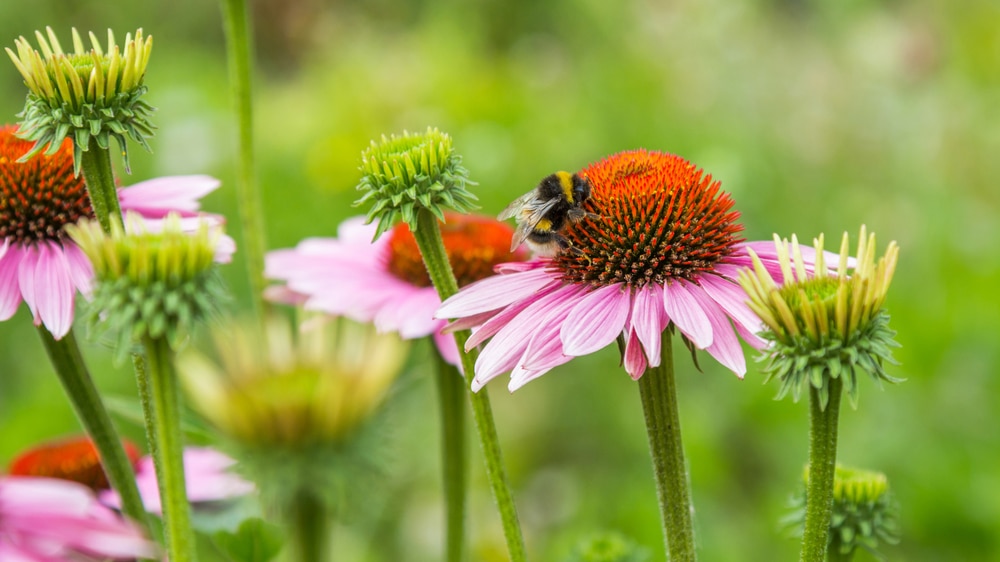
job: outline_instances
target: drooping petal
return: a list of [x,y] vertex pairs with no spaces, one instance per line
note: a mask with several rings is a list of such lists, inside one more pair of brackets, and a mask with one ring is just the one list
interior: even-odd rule
[[[493,336],[532,303],[534,299],[527,299],[514,303],[499,311],[490,311],[491,317],[480,326],[470,337],[465,346],[467,351],[479,345],[487,339]],[[538,293],[537,298],[543,297],[546,293]]]
[[574,307],[562,325],[560,335],[563,345],[563,350],[566,355],[580,356],[599,350],[612,342],[622,331],[630,310],[631,300],[630,288],[621,284],[614,284],[597,289],[583,296]]
[[644,352],[644,346],[638,337],[636,331],[632,330],[628,334],[625,350],[623,357],[623,365],[626,371],[633,380],[638,380],[644,373],[648,365],[647,358],[648,350]]
[[711,324],[708,317],[696,298],[691,293],[697,287],[683,280],[675,280],[664,287],[664,307],[667,314],[680,331],[685,335],[700,349],[707,348],[712,342],[713,336]]
[[550,270],[536,269],[520,273],[492,276],[466,286],[463,290],[444,301],[435,316],[442,319],[455,318],[500,309],[514,302],[530,297],[550,285],[558,283],[558,278]]
[[561,303],[551,308],[544,318],[540,318],[538,323],[539,327],[532,335],[518,367],[528,371],[547,371],[554,367],[567,362],[573,357],[565,351],[564,344],[560,335],[571,313],[579,304],[579,299],[586,291],[586,287],[569,285],[565,287],[566,291]]
[[722,308],[705,292],[703,288],[693,284],[688,287],[690,296],[691,295],[705,314],[712,327],[713,342],[704,349],[723,365],[733,371],[739,378],[743,378],[746,372],[746,363],[745,356],[734,329]]
[[19,281],[19,269],[23,254],[23,250],[20,245],[9,245],[4,241],[5,252],[0,253],[0,321],[7,320],[15,314],[22,300],[22,296]]
[[662,333],[669,320],[664,307],[663,289],[660,285],[653,283],[648,283],[636,291],[632,309],[630,323],[633,331],[640,341],[648,359],[649,366],[656,367],[661,363],[661,353]]

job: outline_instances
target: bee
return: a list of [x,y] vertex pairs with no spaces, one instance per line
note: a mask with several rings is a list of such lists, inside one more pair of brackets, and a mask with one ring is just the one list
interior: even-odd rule
[[515,217],[517,222],[517,227],[512,239],[511,252],[527,241],[537,255],[553,256],[562,250],[571,249],[573,244],[559,232],[570,222],[578,222],[586,218],[597,218],[597,215],[583,210],[582,205],[590,198],[591,187],[586,178],[564,171],[559,171],[542,179],[536,188],[513,201],[498,216],[499,221]]

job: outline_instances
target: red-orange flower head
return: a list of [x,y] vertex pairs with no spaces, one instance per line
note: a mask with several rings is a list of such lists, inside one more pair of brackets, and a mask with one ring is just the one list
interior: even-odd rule
[[731,210],[734,203],[728,193],[720,191],[720,183],[683,158],[665,153],[643,150],[633,150],[616,154],[589,166],[579,173],[591,183],[591,194],[583,209],[598,216],[568,225],[563,233],[572,243],[573,249],[561,252],[553,260],[567,282],[604,286],[622,282],[639,288],[649,283],[665,284],[668,280],[678,278],[695,281],[698,274],[712,271],[714,265],[733,251],[734,245],[744,240],[736,234],[744,228],[736,222],[740,213]]
[[[97,449],[89,438],[81,437],[39,445],[29,450],[14,459],[9,470],[11,475],[57,478],[76,482],[87,486],[95,490],[107,489],[109,484],[103,469]],[[133,466],[138,462],[140,454],[135,445],[123,439],[125,451]]]
[[[527,252],[520,249],[512,253],[509,249],[513,229],[506,224],[485,216],[445,212],[446,222],[440,224],[443,242],[457,282],[460,287],[492,275],[497,264],[527,259]],[[388,270],[395,276],[416,286],[429,287],[431,283],[414,237],[406,223],[399,223],[391,230],[387,262]]]
[[82,175],[75,178],[73,171],[73,146],[71,140],[65,139],[57,152],[51,155],[37,154],[21,164],[16,161],[31,149],[33,143],[15,137],[16,126],[0,126],[0,240],[6,239],[27,244],[45,240],[60,241],[64,235],[63,225],[76,223],[81,217],[94,217]]

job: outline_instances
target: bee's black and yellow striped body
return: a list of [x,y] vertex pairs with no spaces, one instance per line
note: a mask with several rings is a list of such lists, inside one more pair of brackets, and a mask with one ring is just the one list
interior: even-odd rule
[[501,221],[516,216],[518,227],[512,241],[512,250],[527,241],[538,255],[553,255],[572,246],[570,242],[558,232],[569,222],[577,222],[587,217],[588,213],[581,208],[590,195],[590,186],[586,179],[579,175],[563,171],[559,171],[544,178],[534,190],[520,197],[509,205],[498,217]]

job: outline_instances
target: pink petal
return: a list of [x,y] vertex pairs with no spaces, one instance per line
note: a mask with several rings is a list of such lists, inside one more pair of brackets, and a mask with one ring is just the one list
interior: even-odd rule
[[68,242],[64,242],[63,251],[67,260],[69,273],[73,286],[84,295],[89,296],[93,286],[93,282],[94,274],[91,262],[80,248],[74,244]]
[[664,287],[664,307],[667,314],[680,331],[690,339],[699,349],[703,349],[711,345],[713,337],[712,326],[704,310],[700,307],[699,302],[692,294],[695,289],[702,290],[684,280],[675,280]]
[[366,216],[355,216],[345,220],[338,226],[337,239],[346,244],[358,245],[371,244],[378,225],[374,223],[366,224],[367,220]]
[[528,298],[549,286],[559,282],[555,272],[543,269],[534,269],[526,272],[492,276],[470,284],[442,303],[435,316],[443,319],[463,317],[502,308],[512,303]]
[[5,239],[3,249],[6,251],[0,252],[0,321],[7,320],[15,314],[22,299],[18,272],[24,251],[20,245],[9,245]]
[[701,310],[703,310],[711,324],[713,339],[712,344],[706,347],[706,351],[726,367],[733,371],[740,379],[746,374],[746,363],[745,356],[734,329],[720,306],[700,287],[691,284],[688,288],[692,297],[696,300]]
[[[644,354],[643,345],[637,335],[636,331],[630,331],[623,357],[623,365],[626,371],[633,380],[638,380],[644,373],[647,367],[647,359],[648,349]],[[656,356],[659,363],[659,352]],[[656,341],[660,341],[658,337]]]
[[537,370],[528,370],[519,366],[514,368],[511,374],[511,378],[508,384],[508,388],[509,392],[513,392],[519,389],[531,381],[536,379],[550,371],[551,369],[549,368]]
[[664,329],[669,321],[664,308],[663,287],[655,283],[648,283],[636,291],[635,298],[632,308],[632,315],[630,323],[634,334],[642,344],[651,367],[659,366],[661,359],[661,346]]
[[554,367],[568,362],[573,357],[565,352],[563,342],[560,335],[571,312],[580,305],[580,298],[586,291],[585,287],[577,285],[569,285],[561,303],[554,307],[542,318],[538,319],[539,328],[533,333],[518,367],[528,371],[540,371],[545,372]]
[[18,281],[23,299],[28,306],[36,326],[41,325],[41,319],[38,310],[38,302],[39,296],[44,299],[44,295],[40,295],[36,284],[36,271],[40,256],[40,249],[36,246],[26,246],[22,248],[22,258],[19,264],[18,271]]
[[442,333],[441,329],[444,325],[444,321],[439,321],[441,328],[435,330],[432,334],[436,347],[444,360],[448,363],[457,367],[460,373],[462,371],[461,362],[456,340],[453,333]]
[[630,289],[621,283],[602,287],[587,294],[580,299],[562,325],[560,336],[563,343],[563,350],[566,355],[580,356],[599,350],[613,341],[622,331],[629,313],[631,301]]
[[170,211],[192,213],[198,211],[200,207],[199,199],[218,188],[221,182],[217,179],[203,175],[192,175],[188,176],[169,176],[151,179],[119,190],[119,200],[122,211],[136,211],[148,218],[164,218]]
[[745,303],[749,299],[745,292],[738,284],[712,274],[702,276],[698,279],[703,290],[738,324],[743,326],[753,334],[763,329],[763,323],[751,310]]
[[510,322],[499,330],[493,338],[483,349],[476,363],[473,390],[476,391],[497,375],[510,370],[519,362],[530,341],[532,334],[541,327],[538,319],[546,317],[549,311],[563,303],[577,291],[575,287],[568,285],[537,297],[526,307],[522,313],[512,318]]
[[57,341],[67,334],[72,326],[73,319],[75,288],[70,273],[70,265],[64,254],[61,246],[53,242],[39,244],[40,255],[35,270],[35,292],[38,315],[46,327]]
[[[495,334],[535,301],[532,299],[526,299],[519,302],[515,302],[498,312],[492,311],[489,314],[493,315],[477,329],[470,337],[465,346],[467,351],[477,346]],[[538,295],[540,299],[545,294],[543,293]],[[469,318],[479,317],[475,315]],[[458,319],[455,323],[461,322]]]

